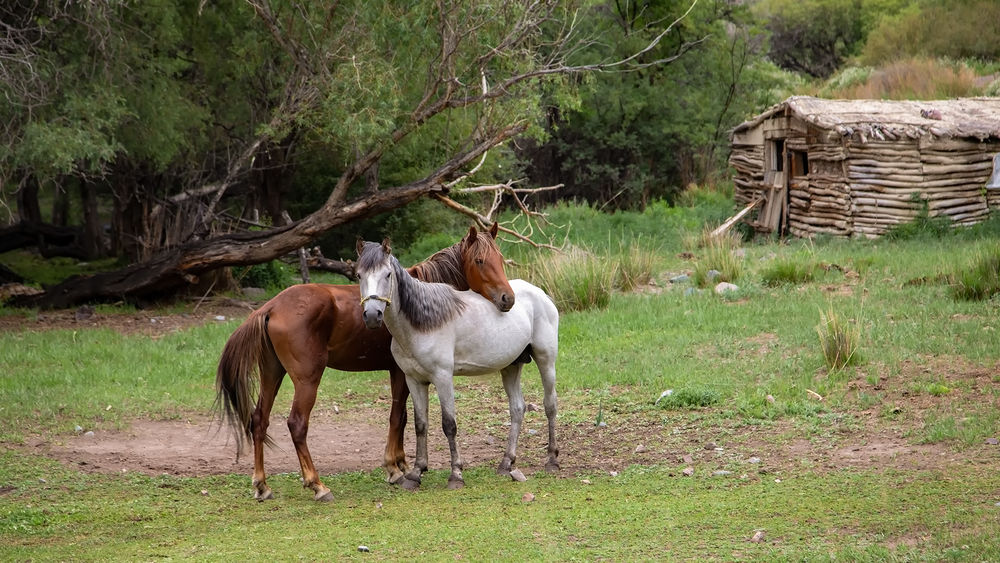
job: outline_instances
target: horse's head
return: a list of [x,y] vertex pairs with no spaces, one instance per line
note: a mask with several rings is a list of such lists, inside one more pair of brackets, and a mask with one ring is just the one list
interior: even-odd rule
[[394,269],[391,258],[391,248],[388,238],[380,244],[362,241],[359,237],[357,244],[358,259],[356,270],[359,280],[363,319],[368,329],[378,329],[382,324],[386,305],[390,304],[395,291]]
[[505,274],[503,256],[495,242],[498,230],[498,225],[495,221],[488,232],[478,232],[475,226],[470,227],[469,234],[461,241],[461,252],[464,271],[470,289],[486,297],[502,312],[509,311],[514,304],[514,293]]

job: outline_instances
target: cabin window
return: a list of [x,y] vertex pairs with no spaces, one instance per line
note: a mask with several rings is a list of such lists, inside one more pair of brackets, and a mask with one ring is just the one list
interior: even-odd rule
[[798,177],[807,176],[809,172],[808,161],[808,154],[804,151],[796,151],[789,151],[789,160],[790,172],[792,177]]
[[993,164],[993,169],[992,174],[985,187],[988,189],[1000,190],[1000,154],[994,155]]

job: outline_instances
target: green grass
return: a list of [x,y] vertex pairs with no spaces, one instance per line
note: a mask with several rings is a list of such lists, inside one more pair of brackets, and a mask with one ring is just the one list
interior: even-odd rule
[[[714,476],[707,470],[682,478],[678,467],[631,467],[616,476],[583,473],[576,478],[535,477],[522,485],[498,478],[488,469],[467,470],[467,480],[476,484],[457,492],[445,489],[446,472],[432,471],[425,478],[423,491],[412,493],[386,487],[378,473],[347,473],[326,478],[336,500],[329,504],[313,503],[293,475],[276,475],[270,480],[279,500],[260,504],[248,499],[246,477],[225,476],[198,478],[86,475],[19,454],[4,453],[0,481],[15,488],[0,498],[0,552],[7,560],[257,559],[267,554],[280,559],[326,560],[359,557],[358,545],[368,546],[372,558],[493,559],[532,560],[570,559],[775,560],[910,557],[935,560],[964,554],[980,560],[1000,558],[1000,546],[988,540],[1000,532],[992,491],[1000,482],[990,471],[949,480],[934,472],[840,471],[833,474]],[[757,545],[746,541],[758,530],[765,530],[766,542]],[[525,491],[535,495],[533,502],[521,501]],[[945,498],[962,498],[962,502],[940,502]]]
[[[99,330],[0,333],[0,553],[3,560],[294,559],[400,558],[553,560],[584,559],[757,560],[1000,560],[1000,481],[985,443],[1000,427],[998,302],[956,300],[946,279],[1000,241],[1000,229],[993,218],[987,224],[938,236],[869,241],[830,239],[743,243],[741,293],[735,298],[686,291],[692,284],[665,284],[656,291],[610,291],[604,308],[562,309],[558,369],[561,426],[594,430],[599,417],[610,427],[602,439],[612,440],[636,421],[678,439],[658,446],[677,452],[653,464],[624,466],[617,476],[580,469],[558,478],[539,474],[523,485],[495,477],[492,467],[468,467],[463,491],[445,490],[446,471],[431,471],[416,495],[385,486],[381,470],[323,476],[336,497],[332,504],[315,504],[291,474],[268,478],[279,499],[261,504],[251,501],[248,475],[189,477],[88,474],[33,454],[22,445],[32,437],[59,442],[76,429],[115,428],[137,418],[175,418],[210,413],[218,354],[237,322],[211,324],[154,339]],[[695,476],[682,477],[679,455],[701,447],[705,435],[754,451],[781,452],[798,443],[841,444],[867,425],[968,461],[940,470],[824,467],[804,458],[778,468],[748,467],[726,457],[695,465]],[[683,238],[697,239],[708,213],[651,207],[645,213],[597,215],[587,207],[559,206],[551,214],[573,227],[569,241],[611,261],[641,241],[655,278],[690,268]],[[818,310],[852,319],[863,338],[863,362],[830,371],[816,331]],[[459,427],[502,430],[507,405],[496,377],[484,386],[458,385]],[[328,373],[321,384],[320,405],[371,406],[385,391],[385,374]],[[813,278],[794,276],[795,283],[768,283],[778,263],[816,264]],[[527,400],[540,403],[541,388],[534,363],[527,365],[523,379]],[[585,440],[565,466],[592,467]],[[292,385],[283,385],[274,412],[287,412]],[[504,250],[523,264],[535,256],[519,246]],[[747,541],[760,528],[767,534],[762,544]],[[534,502],[521,502],[525,491],[535,494]],[[721,468],[732,475],[712,477]]]

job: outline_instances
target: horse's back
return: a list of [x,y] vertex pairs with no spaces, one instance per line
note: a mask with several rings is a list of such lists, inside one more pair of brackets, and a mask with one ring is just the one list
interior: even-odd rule
[[314,284],[293,285],[285,289],[262,307],[268,309],[268,332],[277,353],[284,363],[290,361],[293,354],[311,356],[326,355],[326,366],[345,371],[366,371],[388,369],[393,364],[389,350],[389,337],[386,329],[368,330],[361,321],[360,293],[357,285]]

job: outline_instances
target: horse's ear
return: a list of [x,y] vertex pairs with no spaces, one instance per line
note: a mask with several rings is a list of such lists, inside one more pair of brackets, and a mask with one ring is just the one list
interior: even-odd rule
[[359,257],[360,257],[364,248],[365,243],[361,236],[359,235],[356,240],[356,250]]
[[498,232],[498,226],[499,228],[498,222],[494,221],[489,231],[491,238],[496,239]]
[[478,232],[475,226],[476,225],[472,225],[465,239],[462,240],[463,244],[467,246],[473,244],[477,240],[478,236]]
[[382,244],[382,248],[385,254],[391,254],[391,242],[390,240],[388,237],[384,238]]

